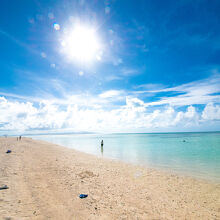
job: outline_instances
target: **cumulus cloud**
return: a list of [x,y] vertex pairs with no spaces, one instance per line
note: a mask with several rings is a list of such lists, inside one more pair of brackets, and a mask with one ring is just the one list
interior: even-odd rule
[[202,114],[202,118],[205,120],[220,120],[220,106],[218,105],[214,105],[213,103],[209,103],[204,109],[203,113]]
[[143,131],[154,129],[169,128],[174,128],[178,127],[185,128],[189,128],[192,126],[200,126],[204,122],[216,120],[220,120],[220,105],[215,105],[211,103],[207,104],[202,111],[198,111],[195,106],[189,105],[185,111],[179,111],[172,106],[168,105],[163,108],[151,110],[147,108],[145,102],[137,98],[127,96],[125,99],[125,104],[116,108],[108,110],[101,107],[99,108],[83,107],[75,103],[70,103],[65,105],[53,103],[48,101],[44,101],[37,103],[25,102],[9,100],[3,97],[0,97],[0,131],[16,131],[29,132],[35,130],[53,130],[66,131],[64,130],[78,131],[109,132],[126,131],[134,129],[143,129]]

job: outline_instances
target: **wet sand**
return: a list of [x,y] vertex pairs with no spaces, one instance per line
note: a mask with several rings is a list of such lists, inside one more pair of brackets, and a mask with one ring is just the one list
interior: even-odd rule
[[[29,138],[22,138],[21,142],[13,138],[0,138],[0,187],[6,184],[10,189],[0,190],[0,219],[22,220],[25,219],[55,219],[59,220],[88,219],[174,219],[220,219],[220,184],[205,181],[176,175],[138,166],[101,158],[42,141],[36,141]],[[81,193],[88,194],[88,198],[83,199],[78,198]],[[4,153],[9,149],[13,151],[8,154]]]

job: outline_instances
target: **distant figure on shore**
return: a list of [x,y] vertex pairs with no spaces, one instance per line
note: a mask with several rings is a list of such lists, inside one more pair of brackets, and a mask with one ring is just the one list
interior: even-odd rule
[[103,149],[104,141],[102,139],[101,144],[101,152],[103,156]]
[[19,140],[21,140],[21,136],[19,136]]

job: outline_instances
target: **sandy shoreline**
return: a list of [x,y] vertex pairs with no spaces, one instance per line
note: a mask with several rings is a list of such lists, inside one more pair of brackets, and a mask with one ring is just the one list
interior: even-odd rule
[[[61,220],[76,219],[220,219],[220,184],[216,184],[166,173],[154,170],[105,159],[100,158],[63,147],[42,141],[36,141],[29,138],[25,138],[20,141],[16,141],[16,138],[0,138],[0,187],[5,184],[10,188],[0,191],[0,219],[57,219]],[[82,193],[90,195],[85,199],[81,199],[77,196]],[[9,149],[13,151],[9,154],[4,153]]]

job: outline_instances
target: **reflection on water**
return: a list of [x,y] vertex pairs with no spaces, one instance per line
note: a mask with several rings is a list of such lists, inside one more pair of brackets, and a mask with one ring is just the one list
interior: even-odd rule
[[[68,135],[49,135],[31,136],[34,138],[44,140],[72,148],[99,156],[103,155],[105,157],[116,159],[136,164],[146,165],[147,166],[176,172],[197,177],[203,178],[220,182],[220,133],[171,133],[167,134],[108,134],[104,135],[92,134]],[[101,146],[101,140],[104,140],[104,146]]]
[[101,153],[103,157],[103,146],[101,146]]

